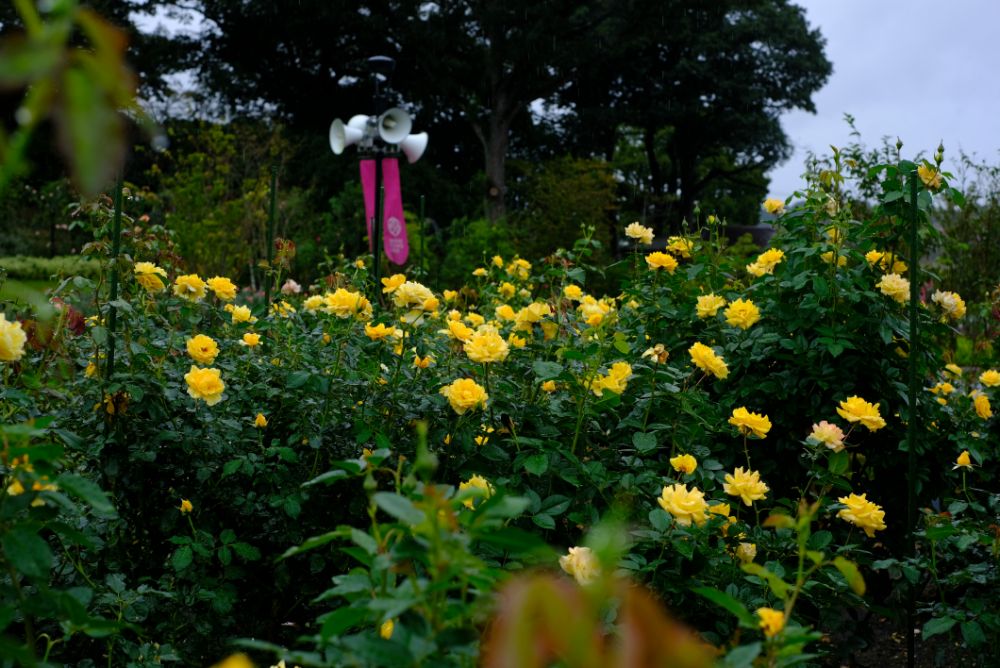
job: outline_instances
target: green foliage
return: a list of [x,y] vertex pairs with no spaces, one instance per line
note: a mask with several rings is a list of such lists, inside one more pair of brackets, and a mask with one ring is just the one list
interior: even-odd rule
[[443,261],[439,269],[438,277],[441,285],[453,285],[462,282],[473,268],[488,265],[493,254],[508,258],[515,253],[508,224],[504,222],[492,223],[484,219],[472,220],[461,219],[451,223]]
[[90,258],[79,255],[72,255],[48,258],[19,256],[0,257],[0,268],[10,279],[33,280],[49,280],[54,277],[58,279],[75,276],[80,276],[88,278],[95,278],[100,272],[101,267],[100,263]]

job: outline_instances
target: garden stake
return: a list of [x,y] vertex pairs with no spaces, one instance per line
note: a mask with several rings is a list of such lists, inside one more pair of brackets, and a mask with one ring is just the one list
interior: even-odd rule
[[[913,532],[916,513],[915,481],[916,475],[916,447],[918,428],[918,387],[917,366],[919,357],[918,338],[918,300],[919,272],[918,233],[919,211],[917,207],[917,174],[914,170],[910,175],[910,225],[909,234],[911,275],[910,280],[909,325],[909,384],[908,393],[909,413],[907,443],[908,468],[907,489],[907,547],[910,556],[915,556],[915,545]],[[909,594],[907,613],[907,667],[913,668],[915,664],[915,641],[914,630],[916,594],[915,586],[911,584]]]
[[266,252],[267,270],[263,276],[265,295],[265,314],[269,313],[270,307],[271,286],[273,271],[272,263],[273,259],[274,233],[276,213],[277,177],[278,169],[277,165],[272,165],[271,170],[271,178],[269,220],[268,219]]
[[115,334],[117,318],[117,309],[114,304],[118,297],[118,261],[120,250],[121,224],[123,189],[123,174],[119,172],[115,185],[112,242],[112,261],[110,282],[108,332],[107,338],[108,342],[107,363],[105,377],[110,380],[114,371],[115,355]]

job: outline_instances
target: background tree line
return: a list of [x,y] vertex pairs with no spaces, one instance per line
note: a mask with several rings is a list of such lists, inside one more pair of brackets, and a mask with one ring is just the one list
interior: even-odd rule
[[[182,249],[198,264],[211,260],[243,273],[254,258],[235,257],[261,243],[253,231],[255,205],[272,164],[280,168],[283,224],[312,262],[320,261],[322,248],[360,254],[364,249],[356,165],[350,153],[338,158],[330,153],[325,136],[332,118],[372,112],[372,78],[365,61],[374,54],[391,55],[398,63],[389,87],[390,101],[404,105],[432,138],[424,159],[404,169],[404,205],[415,213],[423,195],[430,224],[424,246],[430,253],[448,254],[447,239],[483,236],[461,252],[504,238],[526,253],[547,253],[584,223],[596,225],[599,238],[611,242],[618,219],[642,219],[661,233],[678,230],[698,206],[737,223],[754,223],[767,188],[766,172],[790,153],[779,119],[785,109],[813,109],[811,98],[831,73],[819,31],[808,26],[802,9],[787,0],[604,0],[527,2],[385,0],[365,3],[307,0],[279,4],[260,0],[201,0],[190,2],[98,0],[93,8],[130,34],[129,58],[139,77],[141,93],[154,109],[171,110],[168,76],[185,71],[198,82],[187,117],[166,115],[160,119],[173,140],[168,156],[133,151],[125,178],[150,189],[149,213],[179,232]],[[49,250],[63,252],[48,234],[60,207],[37,205],[33,194],[59,175],[43,132],[33,148],[35,175],[29,190],[4,198],[4,219],[35,234],[22,247],[48,242]],[[188,17],[188,30],[173,34],[137,30],[152,16]],[[16,13],[0,9],[0,32],[18,31]],[[12,127],[18,98],[2,98],[5,123]],[[217,255],[207,242],[215,237],[224,249]]]

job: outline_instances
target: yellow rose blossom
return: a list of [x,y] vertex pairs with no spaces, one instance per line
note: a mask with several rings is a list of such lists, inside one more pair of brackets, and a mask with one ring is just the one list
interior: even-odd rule
[[442,294],[446,303],[454,302],[457,298],[458,292],[454,290],[444,290]]
[[474,333],[474,331],[463,323],[455,320],[448,320],[446,329],[440,331],[440,333],[446,334],[451,338],[460,341],[464,343],[470,339]]
[[206,284],[197,274],[181,275],[176,278],[173,287],[173,293],[177,296],[190,301],[195,302],[204,298],[206,294]]
[[491,261],[494,266],[499,268],[503,268],[504,264],[504,260],[503,260],[502,256],[494,255]]
[[935,169],[926,164],[922,164],[917,167],[918,178],[919,177],[926,187],[932,190],[936,190],[942,186],[942,175]]
[[823,230],[830,243],[835,245],[839,245],[843,239],[843,234],[840,229],[835,226],[830,226]]
[[582,295],[582,290],[579,286],[572,284],[566,285],[563,289],[563,296],[570,300],[577,301],[581,299]]
[[844,445],[843,440],[845,436],[842,430],[836,425],[826,421],[822,421],[813,425],[811,434],[806,439],[813,444],[821,444],[835,452],[839,452],[844,449]]
[[756,556],[757,552],[756,544],[748,542],[741,542],[736,550],[736,557],[744,564],[748,564],[753,562]]
[[771,428],[771,422],[767,416],[748,411],[746,407],[740,407],[733,410],[732,416],[728,420],[729,424],[737,427],[741,434],[746,435],[751,434],[761,439],[765,438],[768,432]]
[[532,325],[541,322],[543,318],[551,315],[551,309],[547,304],[540,302],[534,302],[531,304],[522,308],[516,313],[515,320],[515,329],[519,331],[527,331],[532,329]]
[[994,369],[990,369],[983,372],[979,377],[980,382],[985,386],[992,387],[1000,386],[1000,372]]
[[746,265],[746,269],[749,274],[758,277],[772,273],[757,262],[753,262]]
[[466,315],[464,319],[471,327],[476,328],[482,326],[485,322],[485,318],[477,313],[470,312]]
[[297,312],[294,306],[287,301],[283,300],[271,304],[270,312],[275,315],[281,318],[290,318],[292,314]]
[[233,324],[237,324],[247,322],[254,322],[257,320],[252,315],[250,308],[246,306],[235,306],[230,310],[231,316],[231,320]]
[[530,276],[532,266],[530,262],[520,258],[515,258],[512,262],[507,265],[506,270],[507,274],[523,281],[527,280]]
[[509,299],[515,295],[518,289],[512,283],[504,281],[500,284],[498,288],[498,292],[503,299]]
[[589,388],[597,397],[602,397],[605,390],[620,395],[625,391],[628,379],[632,376],[632,368],[627,362],[616,362],[611,367],[606,375],[600,375],[590,382]]
[[766,638],[772,638],[781,632],[785,624],[785,617],[783,612],[771,608],[764,607],[757,609],[756,613],[760,619],[759,625]]
[[931,300],[941,308],[946,318],[953,320],[958,320],[964,317],[966,313],[966,305],[963,299],[957,293],[938,290],[932,294]]
[[182,498],[180,503],[179,510],[182,514],[187,514],[193,512],[193,504],[188,500]]
[[960,377],[962,374],[962,369],[958,365],[951,363],[945,365],[945,370],[956,377]]
[[693,473],[697,468],[698,463],[695,457],[689,454],[682,454],[669,459],[671,465],[675,471],[689,475]]
[[745,330],[760,320],[760,313],[758,307],[749,300],[738,299],[730,304],[724,312],[727,323]]
[[253,663],[246,654],[239,653],[230,656],[218,663],[213,665],[211,668],[255,668]]
[[723,489],[726,494],[741,498],[745,505],[750,506],[752,502],[765,499],[769,488],[761,479],[758,471],[745,470],[741,467],[737,467],[733,474],[725,474]]
[[487,499],[493,495],[495,491],[493,485],[483,477],[479,475],[472,475],[469,480],[459,484],[459,492],[470,489],[479,490],[481,494],[479,499],[475,498],[468,498],[463,501],[463,505],[472,510],[479,501]]
[[773,274],[775,268],[784,258],[784,252],[779,249],[769,249],[758,256],[754,262],[747,265],[746,269],[751,274],[758,277]]
[[211,289],[217,298],[223,301],[231,301],[235,299],[237,287],[229,278],[216,276],[208,279],[207,284],[208,288]]
[[[828,251],[821,254],[821,259],[828,264],[833,264],[835,255],[834,251]],[[836,262],[838,267],[842,267],[846,266],[847,262],[846,256],[840,254],[836,254]]]
[[313,314],[318,311],[325,310],[326,303],[324,297],[320,295],[312,295],[303,302],[303,308],[309,313]]
[[838,501],[847,507],[837,512],[837,517],[845,520],[863,529],[869,538],[873,538],[875,531],[887,529],[884,520],[884,512],[881,507],[867,499],[865,494],[858,495],[853,493],[848,496],[839,497]]
[[542,391],[548,393],[552,393],[556,391],[557,387],[555,380],[549,380],[543,382],[540,387]]
[[254,333],[245,333],[240,340],[240,344],[252,348],[258,346],[261,338],[260,334]]
[[970,470],[973,468],[971,462],[970,456],[968,450],[963,450],[957,458],[956,460],[956,464],[953,468],[953,470],[960,468],[964,468]]
[[8,322],[4,313],[0,313],[0,361],[10,362],[18,361],[23,357],[27,336],[23,330],[22,325],[19,321]]
[[217,344],[212,338],[202,334],[200,334],[186,340],[186,345],[187,351],[194,361],[204,365],[210,365],[216,358],[219,353],[219,349]]
[[775,198],[767,198],[763,203],[763,207],[767,213],[774,215],[780,215],[784,213],[785,204],[782,200]]
[[413,365],[415,368],[426,369],[434,362],[434,358],[429,354],[421,358],[419,355],[415,355],[413,359]]
[[254,426],[261,429],[267,427],[268,422],[265,416],[261,413],[257,413],[254,420]]
[[353,292],[343,288],[338,288],[335,292],[324,294],[324,300],[326,305],[325,311],[340,318],[354,317],[360,319],[370,319],[372,311],[372,306],[368,299],[359,292]]
[[867,427],[870,431],[875,431],[886,426],[885,420],[880,416],[878,404],[872,404],[857,396],[851,396],[846,400],[841,402],[837,410],[839,415],[850,422],[855,423],[860,423]]
[[671,236],[667,238],[666,250],[684,259],[689,259],[694,248],[694,242],[683,237],[677,236]]
[[516,314],[512,307],[508,304],[502,304],[494,309],[495,317],[502,321],[512,321],[516,319]]
[[403,274],[394,274],[392,276],[381,278],[382,292],[386,294],[391,294],[406,281],[406,276]]
[[678,265],[677,260],[671,255],[667,253],[657,251],[649,254],[644,258],[650,270],[664,269],[668,274],[673,274]]
[[691,357],[693,364],[707,374],[713,375],[719,379],[725,379],[728,375],[728,368],[723,358],[717,355],[713,349],[699,342],[695,342],[688,351]]
[[500,362],[506,359],[509,353],[509,347],[506,341],[495,331],[486,329],[474,333],[464,344],[463,348],[471,361],[479,363],[491,363]]
[[390,326],[380,323],[374,326],[366,322],[364,329],[365,334],[371,341],[378,341],[390,337],[394,337],[398,338],[401,333],[396,327]]
[[355,260],[354,265],[357,269],[365,269],[366,265],[364,259],[360,258],[359,258]]
[[652,245],[654,234],[652,229],[644,226],[637,222],[634,222],[626,227],[625,232],[626,236],[630,238],[635,239],[637,243],[641,243],[645,245]]
[[473,276],[480,277],[486,277],[488,274],[487,269],[479,267],[481,268],[477,268],[472,272]]
[[393,303],[398,307],[412,309],[428,310],[424,306],[428,300],[434,298],[433,294],[426,286],[414,281],[406,281],[396,287],[393,293]]
[[507,341],[510,346],[516,348],[524,348],[528,339],[517,336],[513,331],[508,336]]
[[393,634],[394,630],[394,622],[391,618],[383,622],[379,629],[379,633],[380,637],[386,640],[390,640]]
[[544,340],[548,341],[554,339],[558,333],[559,327],[557,323],[549,321],[543,321],[538,324],[542,330]]
[[703,295],[698,297],[696,307],[696,313],[698,317],[703,319],[716,316],[719,309],[727,304],[727,300],[720,296],[713,294]]
[[601,573],[600,564],[589,547],[570,547],[567,554],[559,557],[559,564],[563,571],[570,575],[581,585],[588,585],[600,577]]
[[690,526],[693,522],[699,526],[705,523],[707,516],[708,505],[704,498],[704,494],[695,486],[689,491],[686,485],[678,483],[671,486],[664,486],[660,496],[657,501],[661,508],[671,514],[677,524],[681,526]]
[[906,264],[895,255],[891,253],[886,253],[876,250],[872,250],[865,254],[865,258],[868,263],[873,266],[877,264],[882,271],[888,273],[902,274],[906,272],[908,268]]
[[213,406],[222,400],[222,394],[225,389],[225,385],[221,379],[219,369],[213,368],[202,368],[192,365],[189,371],[184,377],[188,387],[188,392],[191,397],[197,400],[204,400],[208,406]]
[[146,291],[150,293],[159,292],[165,289],[165,285],[161,277],[165,278],[167,274],[165,270],[150,262],[136,262],[133,269],[136,280]]
[[992,413],[990,401],[986,395],[980,393],[975,396],[973,400],[975,411],[979,417],[985,420],[992,417]]
[[489,397],[484,388],[470,378],[460,378],[441,388],[439,393],[447,398],[454,411],[460,415],[471,409],[484,407]]

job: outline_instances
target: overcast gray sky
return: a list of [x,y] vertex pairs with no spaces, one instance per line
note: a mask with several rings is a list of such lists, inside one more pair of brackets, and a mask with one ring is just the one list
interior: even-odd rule
[[784,198],[800,187],[806,150],[829,154],[829,144],[841,146],[849,142],[849,129],[842,119],[845,112],[854,116],[863,141],[870,146],[878,145],[883,135],[904,140],[903,157],[923,151],[929,156],[942,139],[946,150],[945,168],[960,148],[996,163],[1000,159],[1000,0],[795,0],[805,11],[810,26],[819,27],[827,41],[826,53],[834,68],[827,85],[813,97],[818,113],[793,112],[783,116],[783,125],[796,151],[791,159],[771,172],[771,195]]

